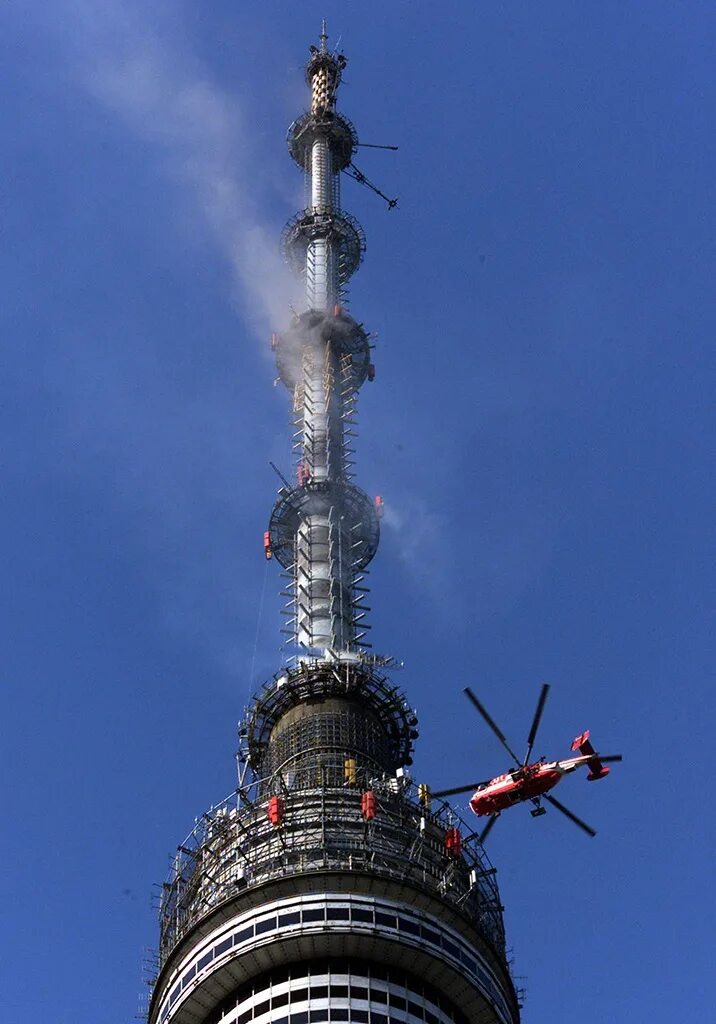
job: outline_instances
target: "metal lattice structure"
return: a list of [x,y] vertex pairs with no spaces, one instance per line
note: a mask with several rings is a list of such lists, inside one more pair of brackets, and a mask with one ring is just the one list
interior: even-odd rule
[[352,476],[358,390],[373,374],[368,336],[362,326],[344,311],[345,287],[362,262],[366,241],[361,226],[340,205],[340,174],[350,163],[359,141],[354,126],[336,112],[336,96],[346,58],[315,47],[305,72],[311,89],[311,109],[292,124],[288,138],[289,153],[306,174],[308,206],[289,221],[282,235],[282,248],[289,266],[305,284],[307,310],[296,316],[287,331],[273,337],[280,380],[293,392],[294,432],[297,487],[281,490],[269,524],[269,549],[289,572],[290,635],[297,649],[355,651],[367,645],[363,580],[359,576],[377,551],[380,525],[369,498],[350,481]]
[[[271,782],[284,801],[286,827],[278,830],[268,821],[258,784],[243,791],[238,800],[235,792],[203,816],[179,848],[168,881],[164,884],[159,957],[164,961],[174,947],[207,913],[236,897],[236,893],[296,874],[303,880],[312,872],[321,881],[328,872],[372,879],[382,878],[408,884],[447,902],[467,918],[495,952],[504,955],[505,942],[502,913],[494,871],[475,836],[466,831],[459,859],[447,854],[444,840],[447,829],[467,826],[444,801],[426,807],[415,784],[406,777],[368,778],[377,796],[377,816],[367,824],[361,813],[360,800],[365,773],[350,787],[343,783],[344,760],[336,758],[324,761],[318,772],[308,767],[297,773],[300,785],[278,773]],[[327,784],[316,785],[322,769],[329,778]]]
[[160,939],[148,1024],[310,1024],[342,1020],[362,1024],[517,1024],[520,1012],[506,957],[502,910],[494,872],[471,826],[409,775],[418,728],[417,715],[388,673],[393,660],[368,653],[365,572],[379,545],[381,509],[353,481],[357,391],[374,376],[369,334],[344,308],[346,284],[362,260],[366,242],[360,225],[340,208],[340,174],[349,169],[358,141],[355,126],[336,112],[336,95],[347,60],[328,49],[325,28],[306,68],[312,106],[289,129],[288,151],[307,177],[307,207],[290,220],[281,239],[286,260],[306,286],[306,306],[273,341],[279,378],[292,395],[296,481],[280,487],[264,540],[266,553],[284,569],[287,628],[295,656],[258,691],[239,728],[238,789],[203,815],[178,849],[160,894]]

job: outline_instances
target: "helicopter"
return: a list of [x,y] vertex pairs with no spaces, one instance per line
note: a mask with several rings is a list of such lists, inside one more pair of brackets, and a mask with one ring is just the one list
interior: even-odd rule
[[531,815],[536,818],[546,813],[546,808],[541,805],[544,799],[591,837],[596,836],[596,831],[548,793],[568,774],[583,766],[588,769],[587,781],[597,781],[610,773],[607,763],[622,761],[622,755],[600,756],[591,744],[588,730],[576,737],[571,746],[572,751],[579,751],[579,756],[548,762],[544,757],[533,763],[529,763],[550,686],[546,682],[542,687],[527,741],[527,753],[521,762],[506,740],[505,736],[469,687],[464,688],[464,693],[506,750],[515,763],[516,767],[503,774],[486,781],[435,792],[434,797],[443,798],[474,790],[468,805],[477,816],[490,816],[478,840],[483,843],[503,810],[527,800],[533,804]]

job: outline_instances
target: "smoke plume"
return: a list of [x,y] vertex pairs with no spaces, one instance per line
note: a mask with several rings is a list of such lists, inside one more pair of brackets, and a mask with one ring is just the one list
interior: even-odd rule
[[63,41],[77,83],[139,139],[150,142],[160,169],[177,190],[177,199],[193,209],[197,224],[231,269],[232,293],[256,334],[265,339],[268,330],[285,319],[289,305],[297,301],[296,285],[279,255],[275,225],[267,226],[266,207],[277,197],[265,175],[257,173],[257,166],[266,167],[267,161],[260,162],[255,147],[256,115],[247,119],[242,99],[218,86],[181,37],[176,6],[95,3],[79,0],[55,8],[54,30]]

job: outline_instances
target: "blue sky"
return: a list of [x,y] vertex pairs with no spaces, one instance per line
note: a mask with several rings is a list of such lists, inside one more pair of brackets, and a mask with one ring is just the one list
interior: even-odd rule
[[301,179],[285,152],[285,127],[307,105],[302,66],[323,14],[350,59],[339,101],[365,141],[400,145],[397,154],[363,150],[358,165],[401,205],[389,214],[371,194],[346,181],[343,201],[367,230],[368,257],[352,284],[352,310],[378,337],[376,382],[362,393],[358,482],[386,499],[386,529],[372,573],[373,641],[407,663],[399,678],[422,718],[415,775],[439,788],[504,770],[502,750],[465,704],[460,689],[471,684],[516,744],[524,739],[541,681],[553,683],[537,752],[557,757],[586,726],[600,746],[626,758],[598,788],[570,778],[558,795],[600,832],[593,842],[554,813],[534,821],[520,808],[502,818],[488,844],[499,873],[515,972],[526,980],[525,1022],[705,1020],[712,949],[713,523],[715,52],[716,10],[706,2],[338,3],[55,3],[4,4],[0,40],[3,87],[2,404],[4,483],[1,507],[4,866],[2,873],[3,1008],[7,1022],[129,1023],[137,1009],[143,949],[157,942],[150,886],[165,876],[169,854],[204,808],[233,789],[235,726],[252,688],[280,665],[278,574],[264,564],[260,543],[277,484],[267,461],[289,466],[287,394],[274,387],[267,336],[285,322],[292,289],[276,255],[280,228],[300,205]]

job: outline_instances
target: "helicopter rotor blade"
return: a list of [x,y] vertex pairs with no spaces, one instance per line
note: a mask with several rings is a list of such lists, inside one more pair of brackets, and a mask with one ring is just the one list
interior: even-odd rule
[[528,738],[528,747],[523,764],[527,764],[532,753],[534,743],[550,688],[549,684],[545,683],[542,687],[533,719]]
[[488,836],[499,816],[499,814],[493,814],[489,819],[485,827],[482,831],[479,837],[479,842],[482,846],[486,840]]
[[436,798],[442,798],[476,790],[491,780],[484,780],[480,782],[464,786],[451,788],[434,792],[431,795]]
[[597,832],[588,825],[561,803],[547,794],[544,794],[542,798],[547,801],[556,808],[568,818],[576,825],[591,837],[595,837]]
[[597,755],[599,761],[603,763],[612,763],[621,762],[623,759],[622,755],[608,755],[604,756],[600,755]]
[[507,742],[506,738],[484,707],[469,687],[465,687],[464,692],[475,708],[495,734],[500,742],[510,755],[518,767],[522,767],[521,763]]

